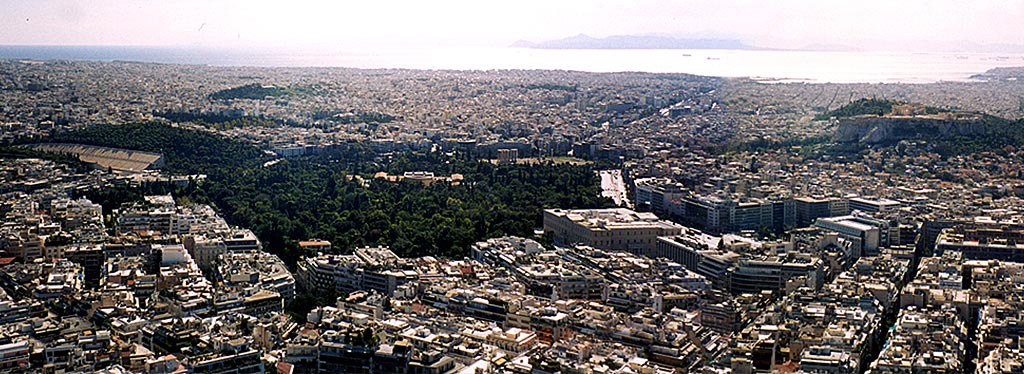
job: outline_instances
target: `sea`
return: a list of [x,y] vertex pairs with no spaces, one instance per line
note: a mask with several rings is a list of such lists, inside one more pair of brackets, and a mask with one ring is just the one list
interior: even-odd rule
[[427,47],[345,50],[221,49],[181,47],[50,46],[0,46],[0,59],[126,61],[223,66],[392,68],[447,70],[545,69],[597,72],[622,72],[683,73],[708,76],[754,78],[765,82],[852,83],[930,83],[944,81],[970,81],[972,75],[997,67],[1024,66],[1024,54],[968,53],[862,52],[835,52],[780,50],[665,50],[611,49],[569,50],[491,47]]

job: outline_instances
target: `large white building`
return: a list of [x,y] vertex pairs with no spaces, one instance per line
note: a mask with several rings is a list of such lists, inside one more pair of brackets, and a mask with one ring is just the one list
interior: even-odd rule
[[581,244],[601,249],[626,251],[635,253],[646,254],[657,248],[657,237],[679,235],[683,229],[681,225],[661,219],[653,213],[640,213],[624,208],[610,208],[608,209],[581,209],[577,210],[549,209],[544,210],[543,222],[544,232],[553,236],[554,242],[562,244]]
[[393,296],[400,286],[418,279],[419,275],[415,270],[402,270],[403,260],[387,248],[357,248],[354,255],[336,255],[322,254],[316,257],[304,258],[297,265],[296,279],[307,290],[335,290],[345,292],[352,292],[360,290],[374,290],[389,296]]
[[879,248],[888,245],[889,229],[888,222],[864,216],[847,215],[845,216],[818,218],[815,223],[815,226],[820,228],[838,233],[852,240],[861,250],[861,255],[875,255],[879,252]]
[[283,261],[275,255],[264,252],[236,252],[234,253],[226,253],[219,256],[214,273],[216,281],[219,287],[225,287],[242,289],[248,293],[253,293],[258,290],[268,290],[278,293],[285,302],[291,301],[294,297],[295,291],[295,280]]
[[185,246],[189,251],[196,262],[201,269],[212,269],[220,255],[230,253],[248,252],[261,250],[261,243],[254,233],[247,229],[232,229],[227,231],[186,237],[184,242]]
[[221,230],[227,230],[229,226],[209,205],[181,206],[176,204],[170,195],[145,196],[146,204],[136,204],[123,207],[117,220],[117,228],[120,233],[143,231],[157,231],[164,234],[173,235],[185,235],[193,233]]
[[877,212],[885,213],[893,211],[900,207],[901,203],[897,201],[885,199],[871,199],[858,197],[856,198],[851,198],[848,203],[849,211],[859,211],[869,213],[879,213]]
[[683,185],[668,178],[645,178],[636,180],[635,205],[637,210],[653,212],[658,215],[665,216],[669,216],[673,202],[687,196],[688,192]]

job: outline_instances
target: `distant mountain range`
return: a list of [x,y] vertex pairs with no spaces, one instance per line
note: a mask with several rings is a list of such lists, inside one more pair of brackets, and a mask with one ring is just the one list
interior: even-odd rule
[[596,38],[581,34],[574,36],[557,40],[546,41],[537,43],[521,40],[511,45],[512,47],[546,49],[761,49],[744,44],[740,40],[726,39],[683,39],[665,36],[647,36],[625,35],[612,36],[601,38]]

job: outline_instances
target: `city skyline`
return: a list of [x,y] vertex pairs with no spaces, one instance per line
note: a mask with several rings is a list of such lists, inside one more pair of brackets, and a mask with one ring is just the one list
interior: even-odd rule
[[885,2],[696,0],[469,2],[310,2],[0,0],[0,261],[0,373],[469,374],[764,374],[1021,373],[1024,369],[1024,171],[1024,3]]

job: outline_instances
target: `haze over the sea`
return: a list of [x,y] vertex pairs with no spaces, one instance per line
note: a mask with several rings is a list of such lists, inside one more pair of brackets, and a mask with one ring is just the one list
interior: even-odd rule
[[995,67],[1024,66],[1024,54],[872,52],[835,52],[766,50],[662,49],[658,50],[576,49],[572,50],[552,49],[464,47],[458,48],[412,48],[352,51],[261,50],[145,47],[27,46],[0,46],[0,58],[52,60],[56,59],[110,61],[124,61],[231,66],[327,67],[481,70],[494,69],[551,69],[599,72],[632,71],[663,73],[684,73],[711,76],[734,77],[751,77],[770,80],[846,83],[863,82],[879,82],[928,83],[940,81],[963,81],[974,75]]

